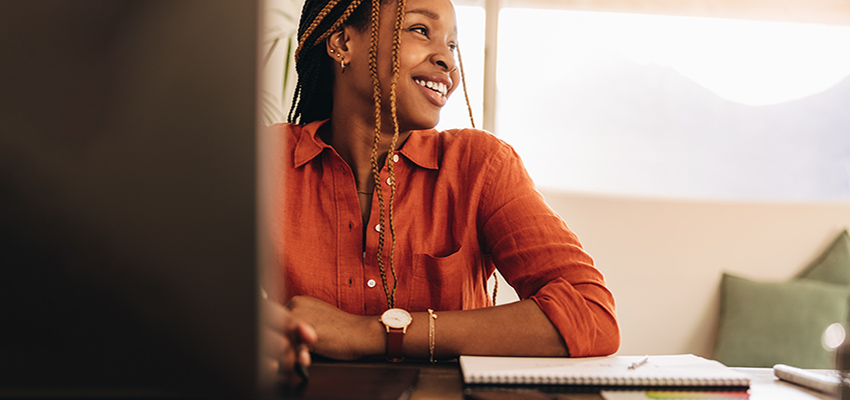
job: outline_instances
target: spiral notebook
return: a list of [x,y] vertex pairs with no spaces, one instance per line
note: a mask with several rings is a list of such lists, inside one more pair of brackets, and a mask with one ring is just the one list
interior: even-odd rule
[[619,356],[580,358],[506,357],[460,356],[460,364],[465,385],[552,385],[609,388],[641,388],[664,387],[689,388],[738,388],[742,390],[748,388],[750,381],[749,376],[741,372],[730,369],[718,362],[693,355],[665,355],[641,357]]

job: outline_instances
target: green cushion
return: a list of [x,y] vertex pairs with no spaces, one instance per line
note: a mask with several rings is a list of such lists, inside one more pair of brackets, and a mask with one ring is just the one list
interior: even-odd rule
[[811,279],[835,284],[850,285],[850,236],[845,229],[816,260],[801,273],[796,277],[800,279]]
[[827,327],[836,322],[847,324],[850,287],[809,280],[796,280],[784,283],[758,282],[724,273],[721,284],[720,321],[713,357],[729,366],[742,367],[771,367],[775,364],[782,363],[804,368],[834,368],[834,356],[825,350],[822,344],[822,334]]

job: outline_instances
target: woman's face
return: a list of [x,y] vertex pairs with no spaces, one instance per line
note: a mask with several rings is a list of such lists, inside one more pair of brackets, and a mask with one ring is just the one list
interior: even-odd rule
[[[404,20],[400,30],[399,71],[396,90],[399,124],[401,131],[433,128],[439,120],[439,112],[459,83],[459,74],[456,67],[455,54],[457,39],[456,18],[451,0],[407,0]],[[395,1],[381,7],[378,64],[385,109],[389,106],[389,92],[392,73],[392,46],[396,8]],[[372,82],[368,69],[368,55],[370,32],[368,28],[352,38],[360,44],[355,47],[360,50],[351,63],[360,63],[356,76],[350,77],[361,82],[356,85],[371,99]],[[350,79],[347,71],[337,79]]]

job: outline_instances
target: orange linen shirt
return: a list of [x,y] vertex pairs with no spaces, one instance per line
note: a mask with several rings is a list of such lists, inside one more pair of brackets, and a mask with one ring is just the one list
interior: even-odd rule
[[[439,132],[435,130],[414,131],[393,160],[397,185],[394,207],[394,228],[396,233],[395,268],[398,283],[394,306],[413,311],[474,309],[491,305],[485,283],[497,267],[522,299],[533,299],[558,329],[573,357],[612,354],[620,345],[613,297],[591,258],[561,218],[547,206],[512,147],[483,130],[464,129]],[[362,315],[379,315],[388,308],[377,259],[379,213],[377,194],[373,195],[370,220],[364,231],[353,172],[340,156],[316,134],[323,121],[305,125],[277,124],[270,129],[282,143],[283,176],[277,201],[279,224],[277,252],[285,283],[284,300],[296,295],[311,295],[347,312]],[[389,289],[394,281],[389,269],[390,235],[387,231],[383,254]],[[390,192],[386,164],[380,178],[386,202]]]

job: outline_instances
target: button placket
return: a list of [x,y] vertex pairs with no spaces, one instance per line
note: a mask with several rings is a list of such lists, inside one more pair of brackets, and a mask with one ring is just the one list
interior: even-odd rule
[[[386,300],[381,279],[377,276],[379,272],[376,257],[383,256],[385,268],[389,268],[390,240],[387,236],[383,255],[377,255],[377,239],[382,229],[386,229],[386,225],[379,224],[380,212],[377,197],[374,198],[370,212],[370,225],[372,229],[366,229],[366,250],[369,262],[365,256],[363,261],[364,271],[364,279],[362,287],[365,291],[365,297],[380,303]],[[389,176],[389,168],[386,164],[380,171],[380,182],[384,200],[384,216],[387,224],[389,209],[388,204],[392,182]],[[404,173],[404,163],[399,163],[401,157],[397,153],[389,160],[395,163],[394,168],[397,184]],[[398,198],[395,198],[396,204],[398,204]],[[388,283],[392,287],[392,282]],[[400,298],[398,293],[396,298]],[[384,232],[389,235],[388,231]]]

